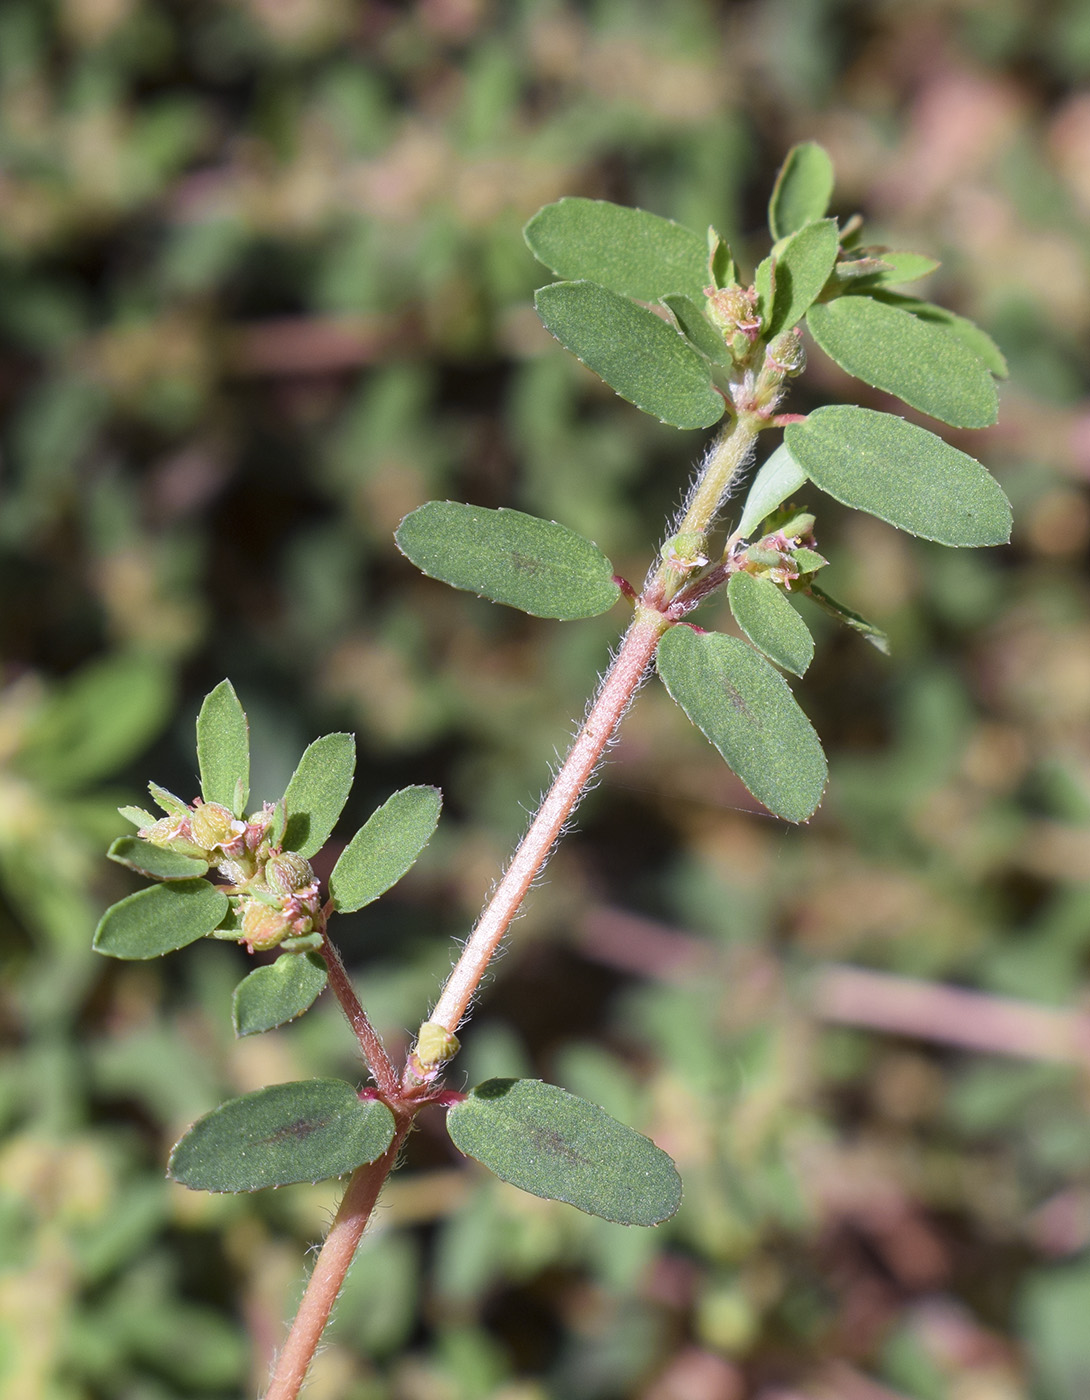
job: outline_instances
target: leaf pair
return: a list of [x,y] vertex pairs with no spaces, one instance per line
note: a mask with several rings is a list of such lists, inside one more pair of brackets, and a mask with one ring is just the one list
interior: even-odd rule
[[[708,362],[723,345],[699,309],[710,279],[707,242],[691,230],[644,211],[582,198],[566,198],[545,207],[529,221],[523,234],[534,255],[564,280],[539,290],[534,301],[542,322],[557,339],[625,399],[664,422],[682,428],[708,427],[723,417],[727,403],[714,383]],[[694,340],[682,337],[666,319],[640,303],[669,302],[682,322],[687,318]]]
[[[681,1184],[674,1163],[657,1145],[584,1100],[536,1080],[493,1079],[481,1084],[448,1112],[448,1127],[455,1145],[506,1181],[540,1197],[562,1201],[616,1223],[654,1225],[674,1214],[681,1200]],[[380,1157],[392,1143],[396,1127],[390,1110],[380,1102],[361,1098],[349,1084],[333,1079],[275,1085],[227,1102],[195,1123],[175,1146],[170,1159],[170,1176],[190,1188],[221,1192],[240,1192],[337,1176]]]

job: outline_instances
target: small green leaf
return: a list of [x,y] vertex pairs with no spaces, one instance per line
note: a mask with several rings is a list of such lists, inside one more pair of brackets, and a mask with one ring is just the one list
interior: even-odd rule
[[887,250],[879,254],[881,262],[888,265],[885,269],[867,275],[866,282],[868,287],[881,286],[897,286],[921,279],[936,270],[941,264],[936,260],[915,252]]
[[777,664],[798,676],[803,675],[813,659],[814,641],[806,625],[778,586],[769,579],[739,571],[731,577],[728,587],[728,598],[734,618],[749,640]]
[[145,828],[154,824],[157,819],[154,815],[145,809],[133,806],[118,807],[119,814],[138,828]]
[[131,895],[110,907],[102,916],[94,936],[93,946],[100,953],[124,960],[147,960],[181,948],[210,933],[229,910],[229,901],[223,891],[204,880],[191,879],[153,886]]
[[802,317],[822,290],[832,273],[839,247],[836,220],[826,219],[807,224],[787,240],[780,252],[775,269],[775,290],[770,321],[763,333],[767,340],[792,328]]
[[490,1079],[480,1084],[448,1112],[448,1131],[458,1149],[487,1167],[501,1179],[539,1197],[561,1201],[615,1223],[651,1226],[674,1215],[681,1201],[681,1180],[669,1156],[644,1136],[617,1121],[597,1106],[552,1085],[530,1079]]
[[599,615],[613,605],[619,595],[611,563],[592,542],[559,524],[505,508],[495,510],[451,502],[430,501],[404,518],[394,536],[399,548],[424,574],[539,617],[567,620]]
[[692,299],[681,295],[673,295],[662,298],[662,303],[672,312],[683,336],[707,358],[716,364],[727,365],[733,361],[722,334],[708,321],[700,305]]
[[991,373],[1001,379],[1009,377],[1009,368],[1004,355],[993,339],[982,329],[972,321],[938,305],[879,289],[875,294],[875,299],[910,312],[921,320],[943,326],[977,356]]
[[809,142],[793,146],[778,174],[769,205],[769,227],[775,241],[789,236],[811,221],[822,219],[826,212],[833,191],[834,177],[832,162],[823,148],[815,143]]
[[340,1080],[328,1079],[278,1084],[230,1100],[197,1121],[176,1144],[170,1156],[169,1176],[189,1188],[217,1192],[241,1192],[302,1182],[315,1182],[344,1174],[365,1163],[376,1160],[389,1148],[395,1129],[393,1117],[386,1105],[376,1100],[361,1100],[352,1086]]
[[809,819],[820,801],[828,772],[820,742],[782,677],[744,642],[717,633],[699,634],[681,624],[664,636],[658,650],[658,671],[672,697],[718,750],[752,794],[774,813],[794,823]]
[[353,912],[372,902],[401,879],[414,863],[436,828],[441,806],[441,795],[438,788],[414,785],[396,792],[368,820],[341,854],[329,878],[329,887],[335,908],[340,912]]
[[728,245],[712,226],[708,228],[708,264],[712,282],[716,289],[740,285],[739,270]]
[[776,281],[776,258],[769,254],[758,266],[755,272],[754,285],[758,300],[758,310],[762,320],[763,333],[767,336],[767,328],[771,321],[772,309],[774,301]]
[[982,546],[1006,543],[1011,530],[1011,510],[1003,491],[980,463],[923,428],[895,416],[853,406],[829,406],[816,410],[803,422],[789,425],[784,436],[791,452],[816,485],[842,503],[870,513],[910,533],[951,546]]
[[169,881],[200,878],[206,874],[208,867],[206,862],[185,855],[169,848],[160,847],[136,837],[120,837],[113,842],[107,853],[109,859],[154,879]]
[[725,411],[725,399],[713,388],[706,362],[666,321],[652,312],[590,281],[561,282],[539,289],[534,300],[542,322],[557,339],[625,399],[664,422],[680,428],[704,428],[718,421]]
[[806,591],[813,601],[834,618],[863,635],[868,642],[885,655],[890,655],[890,646],[887,634],[869,622],[859,614],[836,601],[812,580]]
[[992,376],[976,354],[945,327],[924,321],[900,308],[869,297],[853,295],[810,307],[806,322],[817,344],[840,366],[869,385],[890,392],[916,408],[956,427],[984,427],[996,422],[997,396]]
[[656,301],[669,293],[681,293],[699,299],[708,280],[708,250],[705,240],[688,228],[645,211],[598,200],[568,196],[541,209],[525,226],[524,237],[533,254],[563,280],[589,280],[618,294],[644,301]]
[[305,1012],[313,1003],[326,985],[327,976],[325,963],[317,953],[286,954],[280,956],[273,964],[257,968],[238,984],[232,998],[232,1018],[236,1036],[241,1037],[270,1030],[288,1022]]
[[280,845],[307,858],[319,851],[329,837],[342,811],[352,786],[356,756],[355,738],[349,733],[336,733],[321,737],[310,744],[304,753],[289,783],[284,799],[287,820]]
[[736,534],[743,539],[749,539],[763,520],[790,498],[807,480],[806,473],[796,461],[785,443],[781,443],[758,470],[750,487]]
[[244,816],[249,794],[249,748],[248,725],[245,714],[230,681],[225,679],[206,696],[197,719],[197,749],[202,795],[205,802],[214,802],[230,809],[237,818]]
[[167,815],[172,816],[188,817],[190,813],[187,805],[172,793],[153,782],[149,782],[148,789],[158,805]]

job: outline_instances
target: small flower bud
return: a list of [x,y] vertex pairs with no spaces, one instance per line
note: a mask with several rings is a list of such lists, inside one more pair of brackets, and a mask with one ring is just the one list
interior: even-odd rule
[[419,1029],[417,1042],[414,1052],[415,1059],[424,1071],[432,1070],[450,1061],[458,1052],[460,1045],[457,1037],[440,1024],[431,1022],[424,1022]]
[[190,824],[188,815],[165,816],[149,826],[141,828],[138,832],[139,837],[154,845],[175,850],[182,854],[198,857],[202,857],[206,854],[205,850],[191,840]]
[[760,320],[757,310],[757,295],[753,289],[736,286],[729,286],[708,295],[705,310],[709,319],[730,343],[739,332],[744,336],[747,344],[751,343],[760,329]]
[[225,849],[233,844],[245,832],[245,824],[235,819],[229,809],[217,803],[202,803],[195,807],[190,818],[190,827],[194,841],[203,849],[210,852],[218,847]]
[[766,353],[766,364],[786,377],[795,377],[805,369],[806,357],[800,330],[796,327],[775,337],[768,346]]
[[313,883],[315,878],[312,868],[307,860],[293,852],[280,852],[270,858],[265,865],[265,881],[269,888],[277,894],[284,897],[305,889]]
[[241,922],[242,937],[251,951],[263,951],[277,946],[291,931],[291,918],[281,910],[271,907],[255,899],[248,899],[245,905]]

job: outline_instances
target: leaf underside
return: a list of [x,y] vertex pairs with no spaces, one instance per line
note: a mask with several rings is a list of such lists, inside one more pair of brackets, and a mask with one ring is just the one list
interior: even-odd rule
[[200,878],[204,876],[209,868],[206,862],[183,854],[169,848],[160,847],[137,837],[119,837],[112,843],[107,853],[109,859],[154,879],[169,881]]
[[785,443],[781,443],[758,470],[749,489],[737,533],[743,539],[750,539],[763,520],[788,500],[807,480],[806,474],[796,461]]
[[799,230],[806,224],[824,216],[833,191],[834,174],[831,160],[822,147],[813,142],[798,144],[790,150],[778,175],[769,204],[769,225],[774,239],[779,240]]
[[671,1158],[650,1140],[612,1118],[597,1106],[542,1081],[521,1079],[492,1079],[476,1086],[464,1100],[450,1109],[447,1122],[451,1138],[460,1151],[484,1164],[500,1178],[532,1194],[564,1202],[615,1223],[650,1226],[672,1216],[681,1202],[681,1182]]

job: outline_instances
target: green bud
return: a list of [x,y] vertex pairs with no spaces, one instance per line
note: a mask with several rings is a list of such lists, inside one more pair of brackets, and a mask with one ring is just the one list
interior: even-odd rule
[[768,346],[766,353],[766,364],[788,377],[793,377],[805,370],[806,356],[799,328],[795,327],[775,337]]
[[315,878],[313,870],[308,861],[291,851],[278,853],[270,858],[265,865],[265,880],[270,889],[278,895],[285,897],[304,889],[314,883]]
[[218,803],[202,803],[194,807],[190,817],[190,827],[194,841],[204,850],[210,852],[217,847],[228,847],[245,831],[245,824],[236,820],[230,810]]
[[728,343],[740,332],[745,338],[745,344],[751,344],[760,328],[760,319],[757,309],[757,295],[754,289],[737,286],[729,286],[714,292],[707,297],[706,312],[710,321],[721,331]]
[[458,1052],[460,1044],[456,1036],[439,1023],[424,1022],[419,1029],[417,1042],[414,1052],[415,1059],[423,1070],[431,1070],[450,1061]]
[[241,934],[251,951],[264,951],[277,946],[291,931],[291,920],[290,916],[257,900],[247,900],[241,920]]

